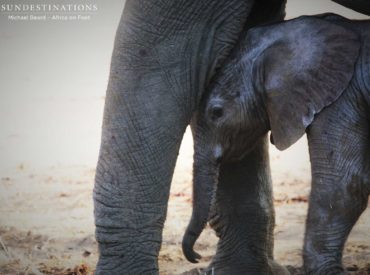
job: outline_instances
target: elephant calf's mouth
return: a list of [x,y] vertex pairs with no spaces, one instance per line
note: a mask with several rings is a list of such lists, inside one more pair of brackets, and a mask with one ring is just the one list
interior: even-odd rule
[[214,146],[213,153],[214,158],[217,163],[219,163],[221,161],[223,153],[223,149],[221,145],[222,144],[218,144]]

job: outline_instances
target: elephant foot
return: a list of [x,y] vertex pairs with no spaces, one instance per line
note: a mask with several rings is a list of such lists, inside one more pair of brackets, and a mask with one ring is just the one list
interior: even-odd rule
[[306,268],[306,272],[304,267],[301,267],[287,266],[287,268],[289,271],[291,275],[308,275],[306,274],[313,275],[324,275],[328,274],[332,275],[336,274],[343,275],[348,275],[351,274],[346,271],[342,271],[344,270],[340,268],[326,268],[314,271],[311,269]]
[[313,275],[347,275],[351,274],[347,272],[339,269],[324,269],[317,272],[306,272],[306,274]]
[[277,275],[290,275],[290,273],[287,268],[279,264],[275,261],[273,260],[269,260],[269,264],[272,274]]
[[227,267],[219,268],[211,267],[211,266],[205,271],[204,275],[251,275],[268,274],[272,274],[265,270],[258,270],[260,271],[252,270],[248,269],[248,270],[235,267]]
[[276,275],[290,275],[290,272],[285,267],[280,265],[276,262],[270,259],[267,266],[259,267],[251,266],[245,267],[247,266],[239,266],[234,264],[229,266],[224,264],[221,265],[217,263],[212,263],[208,268],[204,270],[204,275],[259,275],[263,274]]
[[323,269],[316,273],[310,273],[308,274],[321,275],[348,275],[350,274],[346,271],[344,271],[340,269]]
[[348,275],[349,273],[345,270],[343,269],[341,265],[332,265],[327,267],[325,266],[319,268],[313,269],[314,268],[305,267],[305,273],[311,275]]

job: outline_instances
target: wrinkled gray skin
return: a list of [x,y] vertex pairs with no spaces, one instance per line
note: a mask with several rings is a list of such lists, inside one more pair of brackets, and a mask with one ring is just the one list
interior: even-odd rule
[[[100,255],[95,274],[158,274],[158,253],[161,245],[163,224],[165,219],[170,185],[179,148],[184,131],[190,120],[196,121],[195,114],[206,85],[235,44],[242,30],[256,24],[284,18],[284,0],[258,0],[254,6],[254,0],[174,0],[168,1],[146,0],[127,0],[116,36],[105,106],[100,154],[96,172],[94,192],[94,209],[96,232]],[[235,166],[221,166],[219,190],[234,198],[233,191],[228,188],[230,184],[243,187],[237,194],[241,198],[233,201],[232,207],[240,210],[237,218],[224,210],[229,203],[222,198],[216,200],[216,216],[222,216],[222,222],[215,224],[221,237],[214,262],[215,271],[228,269],[251,270],[261,274],[267,270],[268,255],[272,254],[272,243],[273,213],[266,142],[261,141],[252,154],[246,157]],[[268,191],[260,194],[260,187]],[[257,201],[256,194],[262,195]]]
[[[244,29],[256,24],[284,18],[285,0],[260,0],[254,5],[254,0],[174,0],[168,1],[146,0],[127,0],[121,21],[117,31],[105,104],[100,154],[96,172],[94,192],[94,209],[97,239],[99,247],[99,258],[95,274],[158,274],[158,255],[162,239],[162,231],[166,214],[170,185],[180,145],[185,129],[191,120],[196,121],[196,112],[205,87],[216,70],[230,52]],[[219,202],[219,215],[224,217],[231,231],[222,234],[212,269],[219,274],[257,273],[266,274],[270,271],[269,256],[272,252],[272,226],[274,222],[271,193],[266,191],[263,196],[268,205],[262,205],[258,200],[236,218],[223,211],[223,201]],[[251,179],[255,182],[250,186],[263,186],[267,189],[271,188],[270,175],[267,159],[266,142],[261,142],[253,155],[240,161],[238,169],[223,167],[220,183],[225,186],[230,184],[239,185]],[[247,222],[250,213],[263,217],[253,230]],[[254,189],[245,188],[244,193],[246,198],[253,195]],[[254,248],[266,244],[260,254],[253,254]],[[244,163],[249,167],[248,177],[244,172]],[[241,209],[238,205],[242,201],[235,201],[234,207]]]
[[[215,190],[220,188],[217,178],[218,171],[222,172],[222,167],[230,166],[249,155],[253,155],[269,129],[272,141],[281,151],[294,143],[307,131],[312,167],[312,188],[306,230],[304,250],[304,266],[307,274],[344,274],[341,262],[343,246],[352,227],[366,207],[370,190],[370,157],[368,153],[370,148],[369,125],[370,111],[370,21],[351,21],[332,14],[326,14],[313,17],[303,17],[285,22],[250,29],[213,80],[200,112],[203,117],[203,134],[195,137],[194,200],[192,219],[183,238],[183,251],[191,258],[200,256],[193,251],[193,245],[210,216],[211,225],[214,220],[209,208]],[[217,190],[216,201],[225,200],[230,216],[238,217],[241,209],[233,207],[233,201],[238,200],[247,184],[238,186],[229,183],[228,189]],[[272,192],[262,187],[253,186],[258,190],[250,200],[263,202],[263,192]],[[257,220],[262,216],[257,212],[249,221]],[[249,201],[244,201],[244,205],[248,205]]]

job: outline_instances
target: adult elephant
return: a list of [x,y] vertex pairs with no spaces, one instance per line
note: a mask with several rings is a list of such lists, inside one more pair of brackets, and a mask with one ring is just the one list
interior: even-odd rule
[[[282,19],[284,15],[285,0],[167,0],[127,0],[121,21],[117,31],[106,98],[100,154],[96,172],[94,192],[94,209],[97,239],[100,253],[95,274],[158,274],[157,258],[161,244],[163,223],[165,219],[170,185],[182,137],[186,127],[194,115],[205,87],[217,68],[229,53],[244,28],[268,21]],[[214,226],[220,237],[217,251],[213,264],[216,271],[223,270],[232,274],[232,268],[262,274],[271,271],[268,264],[272,257],[273,208],[266,142],[262,142],[249,156],[236,165],[221,167],[219,190],[224,190],[230,194],[217,201],[216,214],[228,222],[227,229]],[[237,216],[232,216],[222,207],[223,199],[234,200],[234,207],[240,210]],[[231,184],[244,186],[235,194],[226,187]]]
[[370,1],[368,0],[332,0],[335,2],[347,7],[356,11],[370,16]]
[[[165,219],[170,185],[182,137],[196,110],[205,87],[216,69],[220,65],[236,42],[243,29],[262,22],[284,18],[285,0],[260,0],[256,2],[248,0],[172,0],[168,1],[128,0],[116,35],[109,82],[106,98],[100,154],[96,174],[94,197],[96,232],[100,255],[95,274],[158,274],[157,258],[161,244],[163,226]],[[259,220],[253,224],[258,231],[234,233],[222,234],[217,254],[217,266],[228,267],[241,265],[261,271],[265,271],[268,256],[272,255],[273,212],[270,194],[264,200],[270,205],[260,210],[261,203],[253,200],[254,195],[245,190],[243,200],[253,199],[250,209],[246,209],[238,218],[230,217],[230,228],[240,229],[249,215],[261,212]],[[270,187],[269,171],[265,154],[267,147],[261,144],[256,154],[246,159],[237,167],[226,168],[221,182],[233,181],[238,185],[248,180],[250,185]],[[231,250],[227,247],[238,242],[238,238],[243,240]],[[244,170],[245,164],[249,167],[247,176]]]

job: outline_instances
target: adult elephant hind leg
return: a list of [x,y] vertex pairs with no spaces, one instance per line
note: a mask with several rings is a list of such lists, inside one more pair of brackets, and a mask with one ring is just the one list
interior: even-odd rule
[[345,274],[342,264],[342,254],[345,242],[352,228],[367,205],[370,187],[369,177],[370,165],[368,153],[369,149],[369,131],[366,116],[361,116],[358,112],[353,110],[353,106],[361,106],[361,104],[351,105],[344,102],[354,93],[348,93],[322,112],[311,126],[308,132],[308,137],[312,170],[312,184],[307,221],[303,256],[306,274],[320,274],[324,275]]
[[289,274],[287,270],[273,261],[273,232],[275,223],[268,153],[268,144],[265,136],[257,145],[254,150],[239,162],[221,165],[216,197],[210,220],[210,224],[220,238],[217,248],[217,252],[209,268],[209,274],[214,270],[216,274]]

